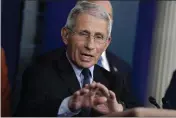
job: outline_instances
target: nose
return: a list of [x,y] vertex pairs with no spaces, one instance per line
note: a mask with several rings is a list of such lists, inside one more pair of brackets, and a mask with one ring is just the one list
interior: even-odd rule
[[85,44],[85,46],[88,50],[92,50],[96,48],[95,47],[94,36],[91,36],[91,34]]

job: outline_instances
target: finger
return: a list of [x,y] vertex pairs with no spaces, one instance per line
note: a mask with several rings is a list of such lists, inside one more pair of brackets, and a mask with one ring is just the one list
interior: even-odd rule
[[108,114],[109,112],[109,108],[107,108],[107,105],[103,104],[99,104],[101,105],[97,105],[92,108],[95,109],[97,111],[102,113],[103,114]]
[[88,94],[89,90],[90,89],[84,88],[83,87],[80,91],[80,95],[82,96]]
[[90,84],[86,84],[84,88],[89,89],[91,89],[95,87],[95,83],[97,82],[94,81]]
[[96,83],[94,80],[92,83]]
[[78,101],[72,101],[70,108],[72,109],[72,111],[76,110],[81,108],[82,103],[79,99]]
[[104,97],[96,97],[93,102],[94,105],[103,104],[107,102],[107,98],[103,96]]
[[110,90],[109,89],[110,98],[112,99],[116,99],[116,96],[114,92]]
[[89,93],[89,90],[85,88],[83,88],[79,90],[74,93],[72,99],[72,104],[71,102],[72,108],[77,109],[81,108],[82,107],[90,105],[89,104],[89,99],[91,98],[85,96]]
[[104,95],[107,97],[111,96],[109,94],[109,90],[106,88],[108,87],[106,87],[102,84],[101,83],[97,83],[96,86],[96,87],[100,88],[99,89],[102,93]]
[[96,97],[96,96],[98,89],[97,87],[96,89],[89,92],[90,101],[91,105],[95,104],[93,103]]
[[81,99],[80,95],[80,91],[76,91],[72,96],[70,101],[69,104],[69,108],[73,110],[73,111],[80,108],[81,106],[81,100],[79,99]]
[[72,99],[72,100],[76,100],[79,95],[80,95],[80,91],[77,91],[73,94]]
[[72,103],[76,103],[74,102],[78,103],[76,102],[81,102],[81,98],[82,98],[80,90],[78,91],[76,91],[72,96]]
[[94,81],[89,85],[89,89],[95,89],[96,87],[96,82]]
[[89,86],[90,87],[86,87],[90,90],[89,94],[90,96],[94,96],[96,92],[96,82],[94,80],[91,85],[90,83]]
[[82,98],[80,97],[88,93],[90,91],[87,89],[83,88],[77,91],[73,94],[72,99],[75,101],[77,101],[77,99],[80,100],[77,98]]
[[89,89],[89,85],[87,83],[84,88]]
[[118,107],[118,112],[122,112],[123,110],[123,105],[122,104],[118,104],[118,105],[117,109]]
[[94,98],[95,97],[96,97],[99,90],[98,88],[94,89],[95,90],[92,89],[89,93],[89,95],[92,101]]

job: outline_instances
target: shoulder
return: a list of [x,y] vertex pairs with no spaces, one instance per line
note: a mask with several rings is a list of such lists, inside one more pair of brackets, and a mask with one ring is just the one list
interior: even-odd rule
[[174,71],[172,77],[172,78],[170,82],[170,86],[168,87],[174,88],[172,87],[176,87],[176,71]]
[[35,61],[36,63],[40,63],[44,64],[45,63],[49,63],[55,60],[57,60],[61,57],[64,52],[65,54],[66,49],[65,51],[65,47],[62,47],[58,48],[54,50],[47,52],[38,56],[37,56]]
[[168,88],[168,91],[171,90],[173,91],[176,87],[176,71],[174,71],[172,77],[171,82],[170,80],[170,84]]
[[172,78],[169,85],[167,89],[164,97],[168,99],[175,99],[176,95],[174,94],[173,94],[176,88],[176,70],[173,74]]
[[[61,71],[63,67],[65,67],[65,71],[69,66],[65,66],[70,64],[67,64],[68,62],[66,58],[65,49],[66,48],[59,48],[50,52],[48,52],[42,55],[37,57],[35,61],[34,61],[27,67],[23,73],[23,78],[34,78],[38,77],[37,80],[39,80],[43,78],[43,79],[52,77],[55,78],[56,78],[60,75],[58,75]],[[45,79],[47,80],[49,79]]]
[[116,85],[121,86],[122,86],[123,82],[124,81],[126,76],[122,73],[120,72],[115,72],[117,73],[110,72],[103,68],[97,65],[95,65],[95,70],[96,78],[98,74],[99,76],[97,77],[101,77],[101,80],[103,80],[103,79],[110,84],[114,86],[118,86]]
[[119,71],[122,72],[131,72],[132,68],[131,68],[130,64],[129,64],[121,58],[113,53],[109,51],[106,51],[106,56],[110,65],[116,66]]
[[173,74],[173,80],[174,78],[176,82],[176,69]]
[[51,80],[51,79],[54,80],[56,79],[54,78],[58,78],[57,72],[59,72],[56,69],[57,61],[44,61],[46,62],[42,62],[36,63],[38,62],[33,62],[30,64],[28,66],[24,71],[22,75],[22,82],[23,82],[29,85],[29,84],[36,83],[34,84],[41,83],[45,83]]

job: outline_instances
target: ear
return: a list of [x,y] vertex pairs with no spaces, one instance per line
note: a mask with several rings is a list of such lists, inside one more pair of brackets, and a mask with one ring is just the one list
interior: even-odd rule
[[67,28],[65,27],[61,29],[61,33],[62,39],[65,45],[69,44],[68,43],[69,36],[69,32]]
[[111,36],[110,36],[107,41],[106,44],[105,50],[106,48],[107,50],[107,48],[111,42],[112,39]]

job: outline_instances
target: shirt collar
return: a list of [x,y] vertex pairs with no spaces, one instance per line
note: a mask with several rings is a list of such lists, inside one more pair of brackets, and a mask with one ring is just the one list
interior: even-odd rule
[[104,51],[101,56],[102,60],[103,61],[106,57],[106,51]]
[[[72,62],[69,58],[69,57],[66,51],[66,56],[69,61],[69,62],[74,70],[75,74],[80,76],[83,69],[84,68],[79,68],[74,64]],[[93,76],[94,66],[90,67],[89,69],[91,73],[91,77],[93,78]]]

